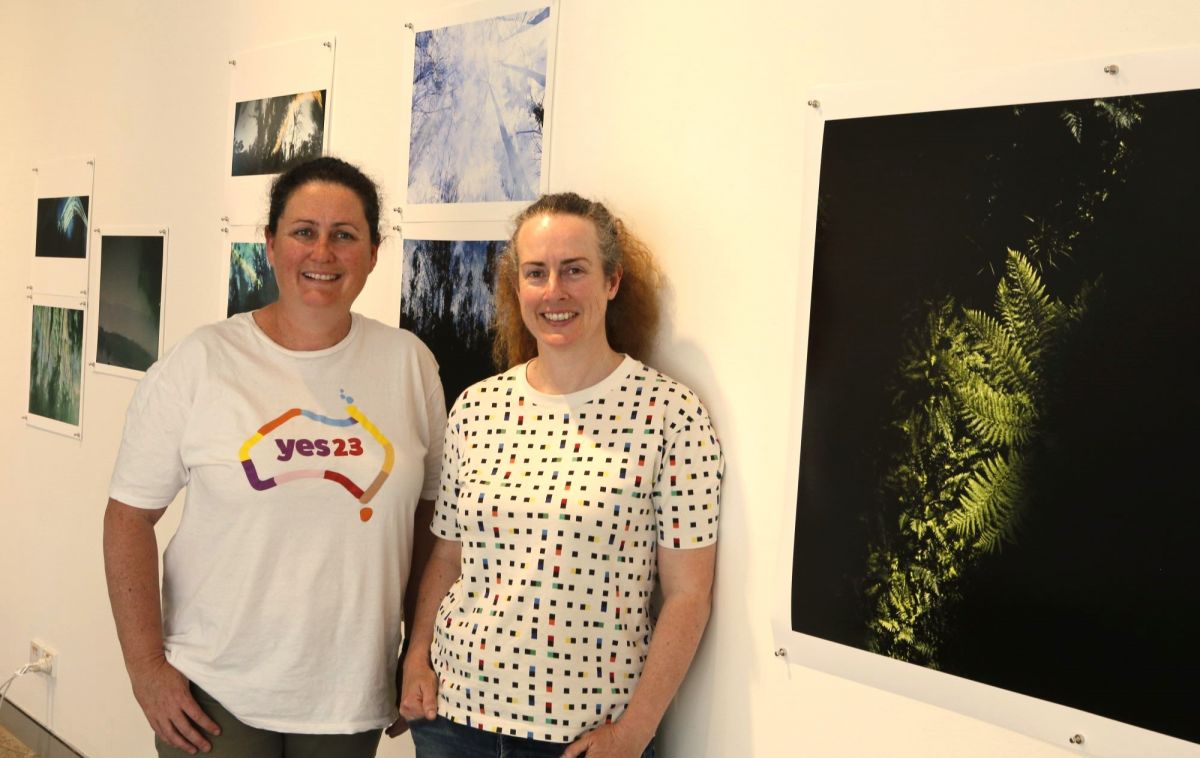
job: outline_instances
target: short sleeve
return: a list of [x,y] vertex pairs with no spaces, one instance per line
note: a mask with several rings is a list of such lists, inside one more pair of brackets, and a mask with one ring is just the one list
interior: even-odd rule
[[202,374],[205,360],[203,347],[195,342],[185,342],[152,366],[137,386],[126,415],[124,430],[109,490],[111,498],[137,508],[154,509],[166,507],[187,483],[188,475],[181,456],[181,447],[195,398],[197,377]]
[[669,548],[699,548],[716,542],[719,516],[721,483],[724,467],[723,455],[709,415],[694,393],[678,384],[678,396],[670,401],[664,416],[664,446],[652,495],[658,523],[658,541],[661,546]]
[[434,535],[443,539],[454,541],[462,541],[457,519],[457,510],[459,490],[460,438],[461,411],[464,394],[455,403],[447,419],[444,447],[441,464],[440,485],[430,528]]
[[433,378],[426,396],[426,416],[429,425],[428,436],[428,444],[424,461],[424,477],[420,498],[424,500],[432,500],[438,496],[447,420],[444,392],[435,364],[433,371]]

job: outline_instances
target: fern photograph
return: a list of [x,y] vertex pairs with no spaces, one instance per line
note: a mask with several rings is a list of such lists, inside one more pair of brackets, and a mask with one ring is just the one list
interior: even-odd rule
[[1200,616],[1200,572],[1192,542],[1200,527],[1200,491],[1191,482],[1196,446],[1187,436],[1200,426],[1200,358],[1194,346],[1200,323],[1200,258],[1194,220],[1200,169],[1200,90],[1117,98],[1037,103],[827,121],[822,148],[792,577],[792,627],[795,631],[1100,715],[1193,742],[1200,742],[1193,695],[1200,665],[1190,629]]

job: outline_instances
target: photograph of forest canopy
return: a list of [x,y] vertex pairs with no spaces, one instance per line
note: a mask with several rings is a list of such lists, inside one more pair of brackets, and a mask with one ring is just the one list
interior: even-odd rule
[[232,242],[231,247],[228,289],[227,318],[239,313],[255,310],[276,301],[279,295],[278,288],[274,274],[266,255],[265,242]]
[[495,311],[493,288],[495,258],[503,248],[505,241],[454,241],[405,239],[404,244],[403,275],[400,326],[413,332],[429,346],[438,361],[448,408],[467,386],[496,373],[491,360],[491,325]]
[[78,258],[85,258],[87,245],[89,196],[67,196],[69,197],[38,198],[35,246],[35,257]]
[[83,313],[81,309],[34,305],[33,309],[28,412],[32,414],[76,426],[80,424],[80,411],[82,372]]
[[792,580],[793,630],[1193,741],[1200,741],[1193,689],[1200,670],[1192,629],[1200,616],[1200,567],[1193,542],[1200,529],[1200,490],[1192,482],[1196,444],[1186,436],[1200,423],[1200,353],[1195,347],[1200,318],[1200,259],[1194,221],[1200,168],[1200,91],[1178,91],[1115,99],[1067,101],[827,121],[821,163]]
[[161,236],[113,236],[102,236],[97,348],[96,362],[137,371],[146,371],[159,357],[164,240]]
[[235,103],[234,141],[232,148],[232,177],[279,173],[312,158],[318,157],[323,153],[326,94],[326,89]]
[[407,202],[412,203],[447,203],[533,200],[538,196],[541,176],[542,140],[551,9],[544,8],[416,33]]

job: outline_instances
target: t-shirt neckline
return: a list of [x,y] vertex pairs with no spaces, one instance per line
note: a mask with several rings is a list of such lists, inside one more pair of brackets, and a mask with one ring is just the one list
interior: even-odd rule
[[332,346],[316,350],[294,350],[286,348],[274,341],[258,324],[253,316],[253,312],[243,312],[233,317],[242,319],[249,327],[260,343],[283,355],[301,359],[312,359],[325,357],[343,350],[354,341],[361,329],[361,318],[358,313],[351,312],[351,326],[346,336]]
[[604,378],[595,384],[572,393],[564,394],[549,394],[541,392],[529,384],[526,373],[529,361],[514,368],[515,378],[519,391],[533,402],[540,405],[566,407],[586,404],[608,393],[632,373],[639,363],[636,359],[626,354],[617,367]]

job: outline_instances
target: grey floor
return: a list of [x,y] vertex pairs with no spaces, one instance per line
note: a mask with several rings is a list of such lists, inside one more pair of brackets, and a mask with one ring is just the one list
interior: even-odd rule
[[0,711],[0,724],[34,752],[38,758],[81,758],[82,754],[68,746],[10,702],[6,701]]

